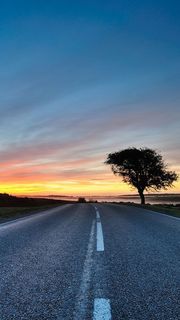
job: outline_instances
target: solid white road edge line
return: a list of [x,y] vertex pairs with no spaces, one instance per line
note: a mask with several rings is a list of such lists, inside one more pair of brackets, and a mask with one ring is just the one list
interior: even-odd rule
[[[144,208],[145,209],[144,210],[149,212],[150,214],[155,215],[160,215],[162,217],[169,218],[173,220],[179,220],[180,222],[180,218],[178,217],[172,216],[168,214],[157,212],[159,211],[153,211],[149,209]],[[124,205],[128,208],[130,208],[130,206],[126,205]],[[142,211],[143,208],[140,208]],[[138,208],[137,206],[136,208]]]
[[[63,209],[74,205],[70,204],[66,204],[64,205],[55,207],[55,208],[43,210],[39,212],[35,213],[29,213],[27,216],[23,217],[15,218],[9,221],[0,223],[0,230],[6,229],[14,226],[17,225],[28,222],[37,220],[42,217],[46,217],[50,215],[55,212],[63,210]],[[33,207],[32,208],[33,210]]]
[[95,224],[95,220],[93,220],[90,234],[88,246],[85,260],[83,270],[81,283],[79,293],[77,297],[77,303],[74,314],[74,320],[82,320],[86,319],[86,313],[88,301],[88,294],[90,285],[91,277],[91,271],[93,263],[93,248],[94,244]]
[[96,298],[94,301],[93,319],[94,320],[111,320],[111,313],[110,300],[108,299],[100,298]]
[[165,214],[159,212],[146,209],[144,210],[146,210],[150,213],[154,215],[160,215],[162,218],[162,216],[166,218],[174,219],[175,220],[179,220],[180,222],[180,218],[179,217],[171,216],[167,214],[163,213]]

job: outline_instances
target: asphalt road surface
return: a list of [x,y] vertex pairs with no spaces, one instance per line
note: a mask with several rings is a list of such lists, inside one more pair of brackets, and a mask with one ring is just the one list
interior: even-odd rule
[[11,320],[15,319],[32,320],[76,319],[80,320],[91,319],[96,320],[125,319],[139,320],[143,319],[150,320],[173,320],[180,319],[179,307],[180,295],[180,243],[179,239],[180,221],[179,219],[133,207],[116,205],[88,204],[76,204],[72,205],[66,205],[31,216],[2,224],[0,226],[0,320]]

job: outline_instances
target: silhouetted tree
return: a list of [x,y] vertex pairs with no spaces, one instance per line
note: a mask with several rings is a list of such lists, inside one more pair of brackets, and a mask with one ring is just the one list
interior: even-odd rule
[[79,203],[86,203],[86,199],[83,197],[79,197],[78,200]]
[[167,171],[167,165],[163,161],[161,155],[154,150],[146,148],[139,148],[141,149],[133,148],[129,148],[121,151],[109,154],[105,163],[111,165],[112,170],[115,175],[122,176],[124,182],[134,187],[138,190],[139,195],[141,199],[141,204],[145,204],[144,190],[148,190],[153,189],[157,191],[161,189],[161,188],[166,189],[171,186],[172,186],[173,182],[177,180],[178,176],[175,172]]

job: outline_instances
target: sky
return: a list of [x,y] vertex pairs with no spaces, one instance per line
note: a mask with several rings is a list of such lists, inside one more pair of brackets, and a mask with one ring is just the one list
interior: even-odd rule
[[[5,1],[0,2],[0,155],[0,191],[20,195],[46,195],[50,194],[71,195],[117,195],[132,192],[129,186],[125,185],[119,177],[114,177],[109,166],[103,165],[108,153],[131,147],[148,147],[160,152],[170,169],[180,173],[180,50],[180,1],[138,0],[134,1],[128,0],[109,1],[49,0]],[[167,192],[180,192],[180,181],[179,181]]]

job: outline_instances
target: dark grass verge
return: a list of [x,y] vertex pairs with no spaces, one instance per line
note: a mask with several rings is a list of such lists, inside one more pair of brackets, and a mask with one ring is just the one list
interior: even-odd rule
[[19,218],[29,216],[27,215],[35,214],[39,212],[46,211],[46,210],[54,208],[63,204],[54,205],[39,206],[27,207],[0,207],[0,223]]
[[155,205],[147,204],[143,205],[134,203],[124,203],[124,204],[133,206],[137,207],[142,208],[156,212],[159,212],[163,214],[169,215],[180,218],[180,204],[173,205],[171,204],[153,204]]
[[3,222],[7,220],[10,220],[36,213],[60,206],[65,204],[74,203],[74,201],[60,200],[57,199],[41,198],[20,197],[14,196],[4,193],[0,193],[0,222]]

